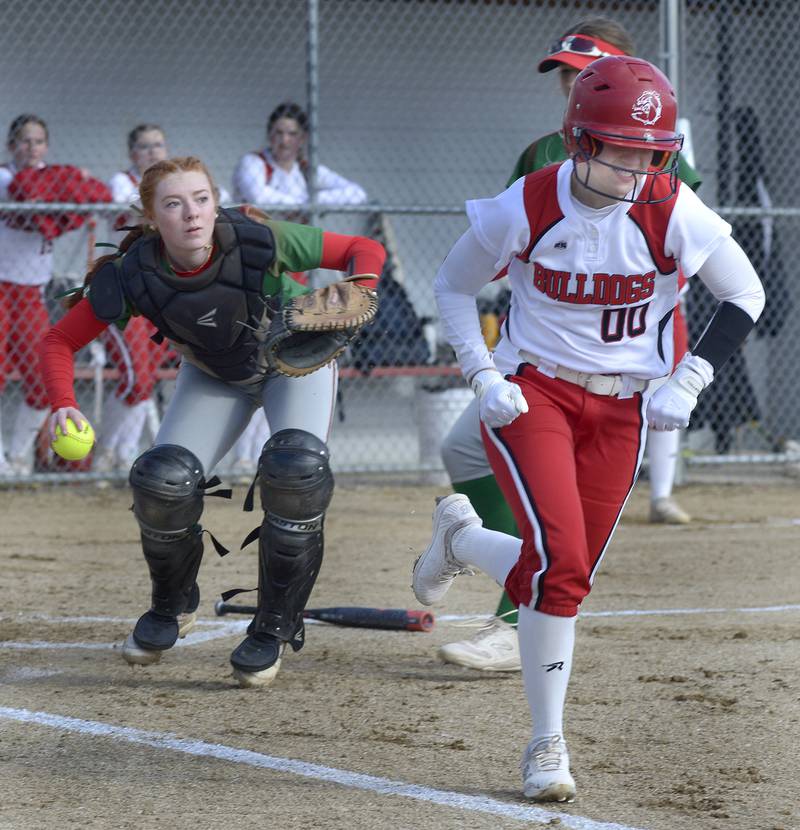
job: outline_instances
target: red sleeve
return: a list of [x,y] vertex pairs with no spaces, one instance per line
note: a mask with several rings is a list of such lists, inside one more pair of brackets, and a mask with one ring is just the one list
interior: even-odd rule
[[96,338],[109,325],[95,317],[89,299],[83,298],[57,324],[52,327],[39,346],[40,370],[51,407],[53,411],[63,407],[71,407],[78,408],[74,393],[74,365],[73,354]]
[[386,252],[380,243],[366,237],[323,232],[323,238],[322,259],[320,264],[322,268],[344,271],[351,275],[364,274],[373,274],[377,276],[373,279],[358,280],[357,283],[373,289],[377,287],[377,279],[381,274],[386,256]]

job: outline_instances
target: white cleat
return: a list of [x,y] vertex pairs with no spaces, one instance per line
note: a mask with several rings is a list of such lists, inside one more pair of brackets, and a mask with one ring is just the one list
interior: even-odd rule
[[143,649],[136,641],[131,632],[124,642],[122,648],[122,658],[130,665],[138,665],[143,666],[155,664],[161,660],[162,651],[158,650]]
[[178,637],[182,639],[192,632],[196,628],[197,616],[196,610],[178,615],[177,619],[179,628]]
[[491,617],[470,639],[442,645],[438,653],[440,658],[445,662],[483,671],[494,672],[520,671],[521,667],[518,638],[515,628],[497,617]]
[[521,766],[523,778],[523,790],[526,797],[539,802],[574,802],[576,791],[575,783],[569,769],[569,756],[564,738],[559,735],[551,735],[530,742],[524,751]]
[[11,474],[17,476],[29,476],[33,474],[34,470],[34,464],[32,455],[21,457],[9,457],[7,464],[11,471]]
[[669,497],[663,497],[651,502],[649,519],[651,523],[657,523],[677,525],[688,524],[691,520],[691,516],[679,506],[673,498]]
[[113,450],[106,449],[98,451],[94,454],[92,462],[92,471],[107,473],[116,472],[119,466]]
[[452,543],[455,533],[467,526],[482,526],[482,521],[465,495],[457,493],[438,499],[433,515],[433,535],[431,543],[415,562],[412,574],[412,587],[417,600],[424,605],[431,605],[441,599],[446,593],[455,577],[460,574],[475,574],[465,564],[457,560],[452,550]]

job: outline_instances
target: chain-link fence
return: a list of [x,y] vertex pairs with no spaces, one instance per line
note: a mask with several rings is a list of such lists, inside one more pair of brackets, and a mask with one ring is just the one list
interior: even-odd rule
[[[800,28],[793,0],[706,2],[702,0],[473,1],[461,0],[270,0],[254,5],[222,0],[139,2],[66,0],[57,6],[34,0],[9,5],[0,39],[0,65],[4,82],[0,126],[10,125],[5,163],[0,174],[0,369],[2,376],[0,476],[10,480],[93,469],[97,475],[120,474],[154,436],[175,377],[176,355],[150,340],[151,328],[139,319],[124,332],[110,329],[76,357],[78,403],[98,427],[99,444],[88,460],[70,465],[53,457],[41,428],[47,407],[34,351],[47,327],[64,312],[57,295],[80,283],[96,241],[118,241],[143,168],[161,155],[198,155],[208,163],[229,205],[245,199],[332,230],[379,237],[389,251],[381,318],[342,363],[338,413],[331,439],[334,467],[341,471],[438,470],[438,441],[469,398],[439,329],[431,285],[436,268],[465,227],[464,200],[496,194],[504,187],[519,155],[534,137],[559,129],[564,103],[556,73],[538,74],[535,68],[553,40],[583,18],[605,15],[627,27],[640,55],[664,67],[677,86],[702,198],[729,219],[768,289],[767,309],[759,328],[703,397],[688,437],[692,460],[792,459],[800,437],[795,374],[798,337],[792,311],[798,302],[791,264],[799,243],[793,154],[785,149],[794,132],[794,31]],[[306,158],[301,175],[281,182],[267,130],[268,115],[283,101],[297,101],[308,116]],[[709,316],[711,300],[696,279],[686,297],[690,328],[696,336]],[[251,468],[267,428],[259,422],[223,464]],[[502,313],[505,295],[498,283],[479,299],[488,326]],[[242,183],[245,168],[258,184],[248,192]]]

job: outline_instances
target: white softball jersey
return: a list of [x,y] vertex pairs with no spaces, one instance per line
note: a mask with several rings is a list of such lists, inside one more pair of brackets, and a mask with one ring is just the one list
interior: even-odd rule
[[138,202],[140,177],[135,167],[131,167],[126,171],[121,171],[116,173],[109,179],[108,184],[114,202],[121,203],[132,204]]
[[[48,241],[39,233],[9,227],[0,217],[0,281],[24,285],[44,285],[51,279],[53,264],[52,243]],[[17,172],[17,167],[12,163],[0,166],[0,201],[9,201],[9,186]]]
[[[514,298],[493,361],[503,373],[512,373],[525,361],[524,352],[537,356],[544,366],[549,364],[589,373],[622,374],[643,380],[667,375],[673,367],[672,314],[678,299],[678,266],[692,276],[731,232],[731,226],[701,202],[691,189],[678,183],[677,196],[659,204],[618,203],[606,209],[592,210],[576,202],[570,191],[571,161],[523,177],[495,198],[467,202],[467,214],[478,242],[494,260],[497,272],[507,269]],[[668,195],[666,176],[655,183],[658,195]]]
[[[136,166],[131,166],[128,170],[115,173],[108,181],[108,185],[111,191],[113,201],[117,203],[134,204],[140,207],[139,194],[139,188],[141,177]],[[223,188],[218,188],[220,204],[225,205],[230,203],[230,194]]]
[[[294,163],[291,170],[287,171],[278,166],[267,149],[257,153],[248,153],[241,158],[235,170],[233,179],[234,193],[237,200],[254,204],[304,204],[309,201],[307,180],[298,162]],[[322,204],[360,204],[367,201],[367,195],[361,186],[322,165],[317,165],[318,202]]]

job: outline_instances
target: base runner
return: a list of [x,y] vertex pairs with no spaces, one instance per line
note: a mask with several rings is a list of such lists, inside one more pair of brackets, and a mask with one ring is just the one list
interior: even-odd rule
[[[453,494],[439,501],[434,513],[432,542],[413,566],[413,589],[418,600],[427,606],[442,598],[456,575],[477,566],[503,585],[519,609],[519,640],[524,684],[532,721],[531,738],[521,758],[524,795],[538,801],[571,801],[576,794],[563,729],[563,708],[572,662],[576,615],[589,590],[639,472],[647,427],[667,431],[686,427],[698,396],[752,329],[765,304],[761,282],[743,251],[730,235],[731,227],[680,182],[675,172],[683,137],[676,132],[677,102],[669,81],[655,66],[637,58],[614,56],[597,59],[576,77],[562,127],[570,160],[525,176],[497,197],[467,203],[470,227],[449,253],[436,278],[435,291],[444,330],[479,401],[484,443],[493,469],[523,538],[485,529],[465,494]],[[673,362],[672,320],[678,297],[678,271],[698,275],[720,303],[701,338],[657,391],[648,396],[648,382],[669,373]],[[513,299],[496,352],[490,354],[481,335],[475,296],[503,268],[507,267]]]
[[[477,399],[469,404],[442,443],[442,458],[454,491],[466,494],[487,528],[519,536],[511,511],[492,472],[481,437]],[[592,17],[576,23],[550,47],[548,55],[539,62],[538,71],[544,73],[557,73],[559,85],[567,100],[577,74],[600,57],[611,55],[634,55],[634,44],[628,32],[617,22],[605,17]],[[504,591],[494,616],[485,621],[471,637],[442,645],[437,652],[443,661],[487,672],[517,671],[521,669],[517,633],[517,610]],[[675,524],[687,523],[691,517],[672,497],[680,440],[680,431],[670,432],[649,431],[646,448],[649,471],[651,521]],[[565,161],[569,157],[560,130],[541,137],[530,144],[520,156],[506,185],[510,186],[521,177],[548,165]],[[674,358],[676,363],[688,350],[686,322],[679,303],[673,316]],[[682,152],[678,159],[677,173],[682,182],[697,191],[702,181]]]

